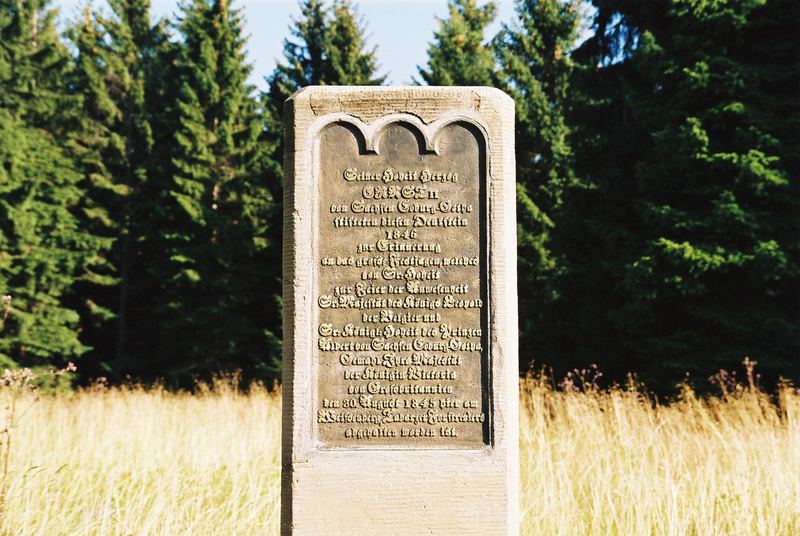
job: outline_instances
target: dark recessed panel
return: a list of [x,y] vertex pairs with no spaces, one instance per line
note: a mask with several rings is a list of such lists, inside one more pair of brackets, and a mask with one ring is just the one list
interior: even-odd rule
[[488,319],[486,164],[485,143],[479,130],[463,122],[444,126],[437,135],[438,154],[426,150],[422,134],[411,125],[396,122],[383,129],[374,143],[377,152],[370,152],[358,128],[338,122],[321,131],[316,157],[319,189],[317,220],[317,264],[315,360],[316,381],[314,430],[320,448],[482,448],[490,443]]

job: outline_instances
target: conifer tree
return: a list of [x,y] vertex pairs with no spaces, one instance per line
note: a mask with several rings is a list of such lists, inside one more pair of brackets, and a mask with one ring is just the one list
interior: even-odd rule
[[179,81],[178,106],[172,153],[172,171],[162,199],[159,220],[164,257],[153,268],[153,273],[163,284],[159,290],[157,314],[160,345],[157,354],[163,370],[176,381],[185,382],[194,376],[206,376],[215,371],[241,369],[248,376],[267,374],[269,365],[267,326],[275,324],[276,308],[262,293],[267,286],[266,241],[266,215],[270,196],[264,185],[263,156],[257,140],[263,127],[256,113],[252,87],[246,82],[251,68],[245,63],[241,15],[224,0],[195,0],[185,5],[178,28],[182,38],[176,62]]
[[294,22],[290,37],[284,40],[284,61],[279,63],[268,79],[271,116],[281,120],[283,102],[293,93],[302,87],[312,85],[381,85],[385,80],[385,76],[379,75],[375,48],[367,51],[365,29],[349,0],[335,0],[330,8],[321,0],[301,0],[301,17]]
[[327,36],[326,45],[327,51],[326,74],[322,82],[329,84],[342,85],[381,85],[387,77],[378,74],[378,66],[376,48],[367,49],[365,27],[358,14],[349,0],[334,0],[332,10],[330,22],[327,28]]
[[44,1],[19,2],[4,0],[0,4],[0,289],[13,297],[11,314],[0,334],[0,357],[5,365],[59,365],[84,353],[88,348],[79,338],[81,320],[75,304],[77,297],[71,295],[78,281],[103,283],[99,272],[103,251],[109,247],[110,241],[92,234],[81,226],[79,214],[82,207],[84,178],[77,168],[67,142],[71,139],[70,118],[77,108],[68,86],[70,58],[56,31],[53,12]]
[[768,377],[800,375],[797,363],[797,305],[800,301],[798,237],[798,103],[792,88],[798,87],[798,42],[793,37],[793,2],[633,3],[605,0],[596,2],[598,33],[574,55],[582,65],[574,82],[577,169],[589,186],[568,200],[570,233],[565,252],[567,270],[560,289],[562,328],[552,330],[556,343],[579,359],[596,361],[617,377],[634,370],[653,387],[668,389],[688,373],[701,382],[721,368],[732,369],[747,355],[759,362],[759,368]]
[[[365,29],[349,0],[335,0],[329,8],[322,0],[301,0],[301,17],[293,22],[290,37],[285,39],[283,47],[284,61],[279,62],[272,74],[267,78],[268,92],[261,97],[268,124],[265,143],[272,145],[273,162],[283,164],[283,103],[295,92],[303,87],[311,85],[381,85],[387,76],[378,74],[377,54],[375,49],[367,50]],[[280,181],[276,181],[277,189],[272,192],[276,199],[281,199]],[[282,171],[279,166],[273,169],[281,177]]]
[[143,347],[150,329],[146,288],[152,287],[143,280],[148,270],[143,253],[153,236],[148,224],[153,210],[152,197],[147,185],[153,158],[154,135],[147,98],[153,95],[151,74],[157,69],[158,53],[166,40],[163,24],[151,25],[148,0],[110,0],[111,17],[91,12],[88,6],[69,34],[78,51],[74,87],[83,102],[83,112],[79,118],[79,134],[73,145],[88,178],[88,228],[114,239],[114,246],[109,255],[109,276],[115,284],[105,289],[82,289],[90,297],[95,309],[105,311],[105,320],[86,331],[95,349],[91,356],[104,367],[103,374],[129,372],[135,368],[134,346]]
[[[387,77],[378,74],[376,49],[367,50],[365,30],[356,11],[348,0],[335,0],[330,8],[321,0],[301,0],[301,17],[294,21],[290,37],[285,39],[283,47],[284,61],[279,62],[272,74],[267,79],[268,91],[262,100],[268,123],[267,142],[273,145],[272,153],[274,162],[282,163],[283,143],[283,105],[286,99],[302,87],[313,85],[381,85]],[[272,193],[281,200],[279,188]],[[282,174],[281,169],[274,169],[278,174]]]
[[0,8],[0,50],[3,55],[4,70],[0,73],[4,91],[0,95],[0,105],[17,111],[16,115],[22,119],[27,126],[61,130],[59,134],[65,132],[66,121],[61,116],[61,111],[75,109],[74,98],[65,91],[65,79],[70,69],[70,57],[65,47],[61,44],[55,25],[56,12],[49,5],[49,0],[33,0],[22,2],[15,0],[1,0]]
[[327,71],[325,67],[328,55],[327,49],[329,14],[322,0],[302,0],[301,5],[301,17],[293,22],[290,37],[284,39],[283,46],[284,62],[279,62],[274,71],[268,78],[270,111],[275,120],[282,121],[282,103],[293,93],[305,85],[320,85],[325,83]]
[[267,78],[268,92],[263,98],[268,123],[269,136],[275,145],[273,152],[275,161],[282,162],[283,102],[300,88],[311,85],[381,85],[387,77],[378,73],[376,49],[367,50],[365,29],[349,0],[335,0],[330,8],[321,0],[301,0],[301,17],[294,21],[290,37],[284,40],[284,61],[279,62],[272,74]]
[[[282,189],[284,140],[283,135],[283,105],[286,99],[302,87],[310,85],[381,85],[386,77],[379,74],[376,51],[367,49],[365,29],[349,0],[337,0],[329,7],[321,0],[301,0],[301,16],[293,22],[290,37],[284,40],[284,59],[267,79],[268,91],[262,96],[261,107],[266,123],[260,142],[269,155],[264,160],[264,172],[269,178],[269,191],[274,202],[268,208],[270,213],[267,234],[269,265],[274,267],[269,281],[275,309],[280,310],[281,283],[282,221]],[[270,328],[275,367],[279,366],[281,324],[279,317]]]
[[800,301],[800,261],[797,184],[791,184],[792,162],[797,162],[798,149],[789,136],[800,110],[796,98],[788,98],[787,87],[797,87],[800,47],[791,38],[791,9],[788,3],[748,1],[668,7],[664,27],[645,28],[631,61],[643,84],[629,95],[649,142],[640,155],[636,170],[638,239],[625,264],[621,286],[626,300],[613,317],[625,341],[635,342],[629,349],[642,369],[674,375],[687,370],[703,377],[721,368],[732,368],[746,355],[763,362],[762,371],[772,375],[798,368],[797,305]]
[[448,19],[440,19],[438,28],[434,34],[434,41],[428,46],[428,68],[418,67],[419,74],[425,83],[432,86],[473,85],[494,85],[495,62],[491,48],[484,45],[486,27],[494,20],[496,13],[496,3],[490,0],[482,6],[478,6],[476,0],[449,0],[448,5],[449,15]]
[[[550,246],[555,214],[561,208],[564,190],[575,181],[572,165],[572,153],[569,143],[569,130],[565,119],[572,62],[569,56],[576,39],[579,20],[578,2],[555,0],[521,0],[516,4],[517,20],[513,25],[504,25],[494,42],[502,86],[515,99],[517,116],[516,141],[518,228],[518,268],[520,276],[520,302],[522,326],[523,348],[538,348],[537,339],[544,334],[540,316],[554,296],[550,286],[557,263]],[[521,363],[526,363],[532,356],[522,356]]]

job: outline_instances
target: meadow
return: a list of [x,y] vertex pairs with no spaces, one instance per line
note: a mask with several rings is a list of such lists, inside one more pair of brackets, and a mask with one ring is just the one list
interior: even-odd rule
[[[800,534],[800,391],[786,384],[771,396],[755,387],[722,383],[722,394],[702,398],[686,387],[671,403],[659,403],[634,386],[601,390],[592,383],[569,383],[556,390],[547,378],[528,378],[521,382],[521,494],[522,534],[536,535],[793,535]],[[109,389],[101,386],[66,395],[43,396],[13,428],[4,517],[4,533],[18,535],[238,535],[277,534],[279,525],[280,395],[257,385],[244,393],[223,380],[196,393],[172,393],[160,388],[129,387]]]

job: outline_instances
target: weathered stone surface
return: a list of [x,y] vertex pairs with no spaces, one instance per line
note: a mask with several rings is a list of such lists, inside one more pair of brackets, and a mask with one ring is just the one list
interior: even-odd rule
[[282,530],[284,534],[516,534],[518,506],[516,249],[514,203],[513,101],[492,88],[383,88],[311,87],[298,92],[287,103],[287,138],[284,246],[284,397]]

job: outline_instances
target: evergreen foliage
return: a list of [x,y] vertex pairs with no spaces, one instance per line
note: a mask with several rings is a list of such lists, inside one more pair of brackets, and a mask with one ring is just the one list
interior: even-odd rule
[[102,254],[111,242],[83,228],[80,216],[84,191],[83,179],[70,152],[61,145],[72,136],[67,118],[76,112],[76,100],[69,94],[67,83],[71,66],[70,58],[55,29],[53,11],[42,1],[20,2],[4,0],[0,5],[0,289],[13,297],[13,308],[0,336],[0,358],[3,366],[21,365],[38,366],[62,363],[86,352],[89,348],[79,339],[80,317],[72,293],[78,281],[101,283]]
[[[284,58],[267,79],[268,91],[261,99],[268,125],[263,144],[271,146],[272,160],[282,164],[283,144],[283,104],[293,93],[306,86],[315,85],[381,85],[387,77],[379,74],[376,51],[366,49],[365,29],[349,0],[334,0],[331,6],[326,6],[323,0],[300,0],[301,16],[293,22],[290,37],[284,40],[283,49]],[[277,180],[277,188],[272,192],[275,199],[282,200],[282,191]],[[279,166],[273,170],[281,177],[283,169]]]
[[[449,0],[447,18],[439,21],[418,76],[429,85],[497,85],[515,99],[522,369],[534,358],[559,374],[594,363],[616,381],[632,370],[649,385],[666,391],[687,373],[701,380],[750,356],[770,380],[780,375],[800,380],[800,183],[800,42],[794,36],[799,14],[794,0],[652,1],[592,0],[593,11],[577,0],[516,0],[516,17],[485,46],[485,33],[496,13],[495,1]],[[241,13],[224,0],[187,0],[174,26],[149,20],[149,0],[109,0],[107,14],[88,6],[67,32],[69,48],[57,32],[47,0],[0,0],[0,293],[14,296],[0,335],[0,366],[57,366],[80,355],[83,375],[150,380],[160,377],[180,386],[221,371],[243,370],[245,378],[274,379],[280,372],[281,320],[283,102],[306,85],[382,85],[376,50],[367,46],[365,25],[349,0],[302,0],[281,58],[259,100],[248,81]],[[587,13],[593,13],[593,35],[581,35]]]
[[[381,85],[387,77],[378,73],[376,49],[366,50],[365,29],[349,0],[334,0],[330,7],[321,0],[300,0],[301,17],[293,22],[290,37],[284,40],[283,50],[284,58],[267,79],[268,93],[262,97],[268,122],[268,136],[267,143],[272,142],[273,159],[282,163],[283,143],[283,104],[293,93],[306,86],[315,85]],[[275,191],[276,199],[282,199],[280,191]]]
[[[321,0],[301,0],[301,17],[293,22],[290,37],[284,40],[283,61],[279,62],[272,74],[267,79],[268,91],[263,100],[268,122],[268,141],[272,142],[273,159],[282,163],[283,143],[283,104],[293,93],[306,86],[315,85],[381,85],[387,76],[378,74],[379,68],[375,49],[367,50],[365,29],[349,0],[334,0],[330,7]],[[274,191],[275,199],[282,199],[280,191]]]
[[[582,124],[575,137],[581,174],[593,185],[570,200],[570,247],[563,266],[568,267],[571,289],[561,295],[563,317],[571,320],[572,333],[561,331],[559,343],[571,338],[585,358],[591,348],[614,373],[635,370],[651,381],[668,377],[667,385],[686,371],[701,379],[721,368],[731,368],[746,355],[762,362],[761,371],[773,378],[781,373],[797,375],[798,264],[797,116],[797,95],[799,48],[791,38],[793,9],[789,1],[660,4],[661,9],[610,2],[601,4],[599,20],[619,22],[586,44],[583,54],[587,65],[580,77],[584,101],[576,117]],[[576,300],[582,300],[581,312],[574,311]],[[618,25],[639,24],[622,30]],[[597,72],[592,65],[605,65]]]
[[365,26],[349,0],[333,0],[331,17],[327,32],[327,59],[325,66],[328,72],[321,82],[330,85],[380,85],[385,82],[386,76],[377,74],[379,69],[377,59],[376,48],[367,49]]
[[438,28],[434,33],[434,41],[428,46],[428,68],[418,67],[419,74],[425,83],[432,86],[469,86],[494,85],[495,60],[491,48],[484,45],[486,27],[494,20],[497,11],[495,2],[490,1],[479,7],[475,0],[448,0],[449,17],[438,21]]
[[381,85],[387,77],[377,74],[379,70],[375,48],[368,51],[364,26],[349,0],[335,0],[329,7],[321,0],[301,0],[301,17],[294,21],[290,38],[284,39],[284,57],[268,79],[270,107],[273,117],[282,118],[282,103],[296,91],[303,87],[311,85]]
[[65,122],[62,118],[64,111],[74,109],[74,99],[66,92],[65,79],[71,68],[71,59],[56,30],[55,23],[55,11],[49,7],[49,0],[33,0],[22,2],[15,0],[1,0],[0,5],[0,75],[3,90],[0,94],[0,106],[13,112],[30,127],[50,129],[63,135]]
[[303,86],[325,84],[327,75],[330,70],[324,65],[329,61],[328,42],[329,13],[321,0],[302,0],[301,5],[301,17],[293,22],[290,37],[284,39],[283,48],[284,62],[278,63],[275,70],[268,79],[269,95],[274,114],[277,119],[282,119],[282,103],[293,93]]
[[[547,336],[547,320],[543,316],[556,291],[551,284],[557,269],[556,259],[552,249],[553,218],[562,207],[564,190],[574,181],[573,156],[568,137],[570,131],[565,119],[568,103],[572,61],[569,54],[575,44],[579,20],[578,2],[555,0],[522,0],[516,3],[517,19],[514,25],[504,25],[494,42],[503,87],[516,101],[516,136],[518,247],[519,298],[523,347],[539,349],[538,341]],[[523,363],[533,356],[522,356]]]
[[[266,233],[270,245],[268,266],[272,267],[267,293],[273,297],[272,304],[280,313],[281,305],[282,230],[283,226],[282,190],[284,141],[283,134],[283,104],[296,90],[311,85],[381,85],[387,78],[379,73],[376,50],[367,48],[365,27],[355,9],[348,0],[335,0],[327,7],[322,0],[300,0],[301,16],[293,22],[290,37],[284,40],[284,58],[267,79],[268,91],[262,96],[261,105],[266,125],[259,142],[269,156],[264,161],[265,173],[270,176],[268,188],[274,202],[270,206]],[[281,318],[279,314],[270,325],[270,345],[276,357],[281,351]],[[273,362],[276,369],[280,366],[277,358]]]
[[264,235],[270,197],[262,176],[264,155],[257,142],[262,129],[251,85],[246,82],[251,68],[245,63],[241,15],[224,0],[195,0],[185,5],[178,28],[182,39],[177,55],[177,120],[171,152],[171,170],[159,200],[159,239],[163,254],[152,267],[153,276],[160,282],[154,314],[158,325],[157,367],[181,384],[216,371],[240,369],[248,376],[267,374],[269,366],[267,322],[276,315],[275,306],[254,289],[266,289],[264,262],[268,243]]
[[147,332],[148,303],[131,297],[147,295],[146,290],[153,286],[144,281],[147,273],[144,251],[150,244],[152,235],[148,223],[154,204],[147,186],[152,162],[154,138],[148,101],[158,51],[165,41],[166,35],[162,24],[151,26],[148,0],[110,0],[111,16],[92,13],[88,7],[69,33],[77,51],[74,85],[83,102],[83,112],[79,119],[79,134],[74,144],[75,152],[88,178],[86,215],[88,228],[114,239],[114,248],[108,253],[109,278],[113,284],[107,287],[81,289],[90,299],[100,321],[88,326],[84,338],[100,350],[89,354],[93,367],[107,375],[123,370],[130,371],[136,367],[135,340],[140,347]]

